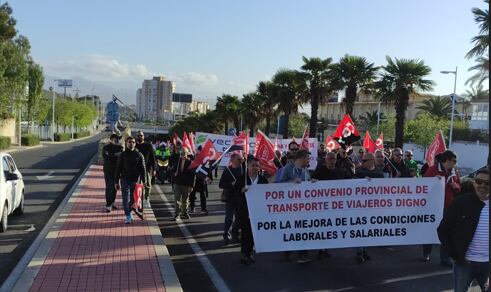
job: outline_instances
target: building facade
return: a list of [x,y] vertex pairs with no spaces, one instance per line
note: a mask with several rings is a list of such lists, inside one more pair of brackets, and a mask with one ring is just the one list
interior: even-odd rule
[[141,88],[136,91],[136,105],[138,117],[141,120],[163,120],[169,116],[164,113],[172,112],[172,97],[175,90],[175,82],[165,80],[165,76],[156,76],[149,80],[144,80]]
[[483,100],[479,100],[481,101],[475,101],[471,102],[472,111],[469,123],[469,127],[472,129],[486,130],[489,131],[489,101]]

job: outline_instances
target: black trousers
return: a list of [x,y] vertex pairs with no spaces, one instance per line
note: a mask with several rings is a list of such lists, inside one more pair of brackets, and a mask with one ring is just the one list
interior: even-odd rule
[[241,244],[241,254],[251,255],[254,245],[252,230],[251,224],[249,216],[247,202],[243,193],[238,200],[238,205],[237,214],[239,225],[242,231]]
[[199,192],[200,196],[200,200],[201,210],[203,210],[207,209],[206,200],[207,202],[208,193],[207,186],[204,186],[203,188],[198,191],[196,191],[194,188],[191,192],[189,196],[190,207],[193,208],[195,207],[196,195],[196,193]]
[[117,191],[115,187],[115,184],[114,173],[104,172],[105,185],[105,189],[106,207],[109,207],[113,205],[115,201]]

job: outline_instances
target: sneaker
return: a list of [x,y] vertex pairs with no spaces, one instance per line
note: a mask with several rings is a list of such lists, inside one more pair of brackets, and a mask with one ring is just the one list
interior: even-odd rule
[[298,264],[305,264],[311,262],[311,259],[308,257],[300,257],[297,261]]
[[194,207],[189,207],[189,211],[190,213],[194,213],[195,211]]
[[226,246],[230,243],[230,242],[229,238],[224,238],[223,245]]
[[110,213],[112,209],[111,209],[110,205],[109,207],[106,207],[106,213]]
[[233,236],[232,239],[232,243],[236,244],[241,242],[239,237],[237,236]]
[[243,254],[242,254],[240,259],[240,263],[244,265],[251,265],[249,264],[253,263],[253,261],[250,256]]
[[143,203],[144,208],[151,208],[151,205],[149,199],[145,199]]
[[117,210],[118,209],[114,203],[111,207],[112,210]]
[[190,218],[189,214],[184,214],[179,217],[182,219],[190,219],[191,217]]
[[422,261],[427,262],[431,260],[430,255],[424,255],[418,259],[420,259],[420,261]]
[[130,224],[132,221],[132,217],[133,216],[130,215],[126,216],[125,223],[126,224]]
[[208,215],[209,213],[207,209],[205,207],[203,210],[202,208],[202,212],[204,215]]

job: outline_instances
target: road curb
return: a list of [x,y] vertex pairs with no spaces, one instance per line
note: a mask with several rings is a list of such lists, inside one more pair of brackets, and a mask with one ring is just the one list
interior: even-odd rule
[[93,137],[101,133],[104,133],[101,131],[96,131],[95,134],[84,137],[77,139],[73,139],[73,140],[58,142],[44,141],[40,142],[44,145],[54,145],[67,144],[76,142],[85,140]]
[[73,206],[77,195],[82,187],[83,178],[88,170],[95,162],[97,158],[97,153],[91,159],[86,167],[76,181],[44,227],[6,280],[0,288],[0,292],[17,291],[28,291],[34,280],[60,231],[67,216],[70,212]]
[[173,292],[183,292],[182,288],[176,272],[172,263],[169,252],[166,246],[155,216],[152,209],[145,209],[144,211],[145,215],[152,238],[156,254],[161,276],[164,282],[164,286],[166,291]]
[[9,154],[18,152],[30,150],[46,147],[46,146],[42,144],[34,146],[16,149],[10,149],[4,150],[5,153],[9,153]]

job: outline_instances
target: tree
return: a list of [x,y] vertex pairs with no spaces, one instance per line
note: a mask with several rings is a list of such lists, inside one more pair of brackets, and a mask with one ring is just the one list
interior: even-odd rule
[[29,127],[34,119],[35,120],[34,116],[36,115],[36,111],[40,108],[39,104],[42,97],[43,93],[42,89],[44,84],[44,77],[42,68],[37,64],[30,61],[28,69],[28,85],[29,87],[27,105],[28,117]]
[[[479,26],[479,34],[471,39],[471,41],[475,46],[466,54],[466,58],[470,59],[470,58],[482,56],[488,52],[489,40],[489,13],[488,9],[483,10],[479,8],[475,7],[471,10],[474,15],[474,20]],[[489,6],[489,0],[484,0],[487,6]]]
[[305,86],[307,90],[306,98],[311,106],[311,115],[309,129],[309,137],[316,137],[317,130],[318,112],[319,105],[323,98],[323,97],[327,96],[333,92],[335,88],[334,88],[332,75],[330,70],[331,66],[332,58],[323,59],[315,57],[311,58],[307,58],[303,56],[302,59],[304,63],[301,67],[306,84]]
[[395,147],[403,148],[405,115],[409,102],[409,98],[411,94],[415,94],[421,91],[428,91],[432,89],[434,82],[424,78],[430,74],[431,70],[422,60],[412,59],[392,59],[387,55],[387,65],[383,66],[383,72],[379,81],[377,81],[376,86],[380,99],[384,102],[394,102],[396,112],[395,137]]
[[272,81],[275,87],[275,99],[278,104],[278,110],[284,113],[285,117],[285,122],[284,127],[282,130],[283,134],[283,138],[288,138],[289,134],[289,130],[288,128],[290,115],[294,113],[298,112],[298,107],[302,104],[301,93],[306,91],[302,86],[303,84],[299,75],[299,72],[293,70],[281,69],[273,76]]
[[274,84],[270,81],[261,81],[257,86],[256,90],[258,95],[258,99],[261,104],[261,113],[265,118],[266,123],[265,130],[265,134],[269,136],[271,125],[271,120],[277,117],[276,106],[277,102],[275,98],[275,88]]
[[447,133],[449,126],[449,121],[435,116],[425,112],[418,115],[416,119],[409,121],[408,122],[405,127],[405,140],[413,142],[418,145],[424,147],[422,148],[427,148],[431,143],[435,137],[435,133],[441,130],[445,133]]
[[260,121],[261,113],[261,108],[262,106],[260,100],[260,96],[255,92],[247,94],[243,94],[243,98],[241,101],[240,108],[241,114],[245,123],[248,127],[250,131],[250,137],[253,137],[255,134],[255,130],[257,125]]
[[367,130],[377,125],[378,121],[380,123],[386,120],[387,118],[384,113],[380,113],[380,117],[379,118],[378,111],[374,111],[372,112],[366,112],[366,115],[364,116],[360,116],[359,119],[363,124],[366,131]]
[[374,63],[369,63],[364,57],[345,55],[338,64],[334,64],[332,69],[334,78],[335,78],[337,87],[341,88],[345,88],[345,97],[342,102],[345,104],[347,113],[351,116],[353,111],[353,106],[356,99],[358,90],[370,91],[377,72],[379,68],[374,66]]
[[486,57],[480,57],[476,58],[476,65],[473,66],[468,69],[468,71],[478,71],[468,79],[465,83],[466,85],[469,84],[472,86],[475,84],[480,85],[489,78],[489,59],[486,55]]
[[305,129],[305,125],[309,122],[310,118],[306,113],[295,113],[290,116],[288,126],[291,136],[299,138],[300,136],[301,138],[303,134]]
[[471,100],[471,101],[486,100],[489,98],[489,89],[483,89],[483,88],[482,84],[475,87],[472,87],[471,90],[466,90],[464,96]]
[[13,10],[12,12],[12,8],[7,4],[9,3],[5,3],[0,6],[0,42],[3,42],[11,40],[16,36],[17,32],[16,27],[15,29],[16,21],[12,16],[11,17]]
[[182,136],[184,131],[188,132],[199,132],[218,133],[222,131],[221,121],[219,115],[216,111],[209,111],[205,114],[196,113],[194,112],[189,114],[189,115],[172,126],[171,131],[177,133]]
[[435,97],[428,98],[423,101],[421,105],[420,105],[415,108],[436,118],[442,118],[446,119],[450,118],[452,110],[452,103],[450,99],[446,97],[434,96]]
[[[384,142],[389,141],[393,142],[394,141],[395,133],[395,127],[396,119],[394,115],[395,114],[388,114],[388,116],[382,121],[381,122],[379,126],[379,133],[383,133],[384,137]],[[369,126],[368,131],[371,133],[377,133],[377,128],[376,124]],[[376,139],[379,137],[377,136],[372,134],[372,139]]]
[[240,128],[240,102],[238,97],[232,95],[224,94],[220,97],[217,97],[216,110],[219,115],[221,120],[224,124],[224,128],[225,134],[227,134],[228,126],[228,121],[233,121],[235,128]]

